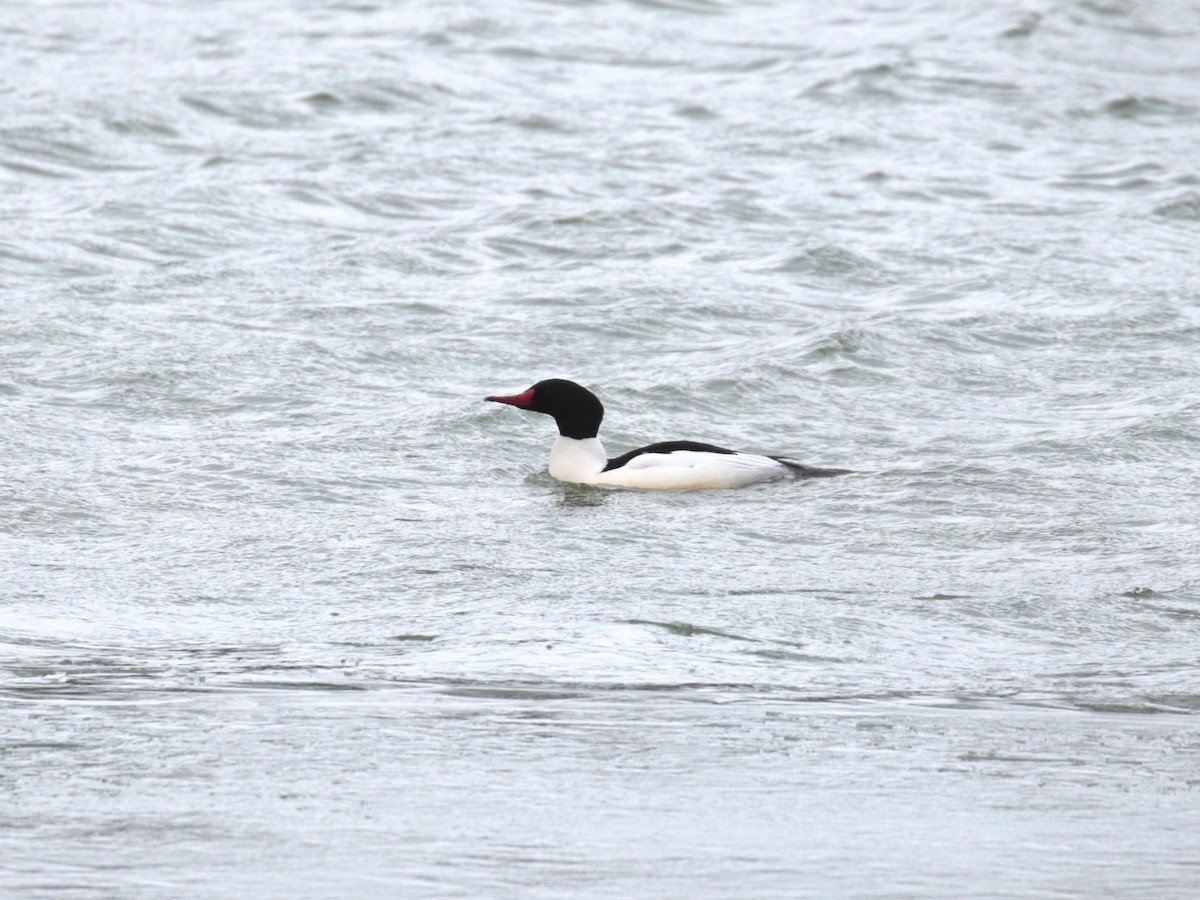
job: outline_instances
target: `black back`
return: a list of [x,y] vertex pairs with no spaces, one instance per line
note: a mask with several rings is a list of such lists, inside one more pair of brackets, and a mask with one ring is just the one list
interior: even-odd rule
[[721,454],[734,454],[738,452],[708,444],[690,441],[671,441],[657,443],[636,449],[608,461],[603,471],[609,471],[622,467],[638,456],[649,453],[668,454],[678,451],[688,451],[707,452]]

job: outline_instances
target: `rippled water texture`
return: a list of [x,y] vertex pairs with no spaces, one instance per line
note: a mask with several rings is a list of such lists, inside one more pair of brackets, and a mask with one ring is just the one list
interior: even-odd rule
[[[17,897],[571,896],[618,897],[942,896],[1191,897],[1200,894],[1200,10],[1190,2],[534,2],[5,2],[0,18],[0,894]],[[563,487],[544,474],[552,422],[480,400],[554,376],[579,379],[606,400],[609,454],[661,439],[696,439],[859,470],[853,477],[713,492],[653,494]]]

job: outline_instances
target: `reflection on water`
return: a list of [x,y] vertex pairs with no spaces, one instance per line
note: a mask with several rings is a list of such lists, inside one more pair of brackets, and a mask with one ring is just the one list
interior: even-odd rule
[[598,507],[604,504],[612,492],[610,489],[587,485],[569,484],[563,484],[557,493],[557,505],[564,508],[583,507]]

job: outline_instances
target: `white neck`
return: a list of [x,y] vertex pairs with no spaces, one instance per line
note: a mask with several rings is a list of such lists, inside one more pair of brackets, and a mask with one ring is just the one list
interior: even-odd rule
[[551,476],[560,481],[588,484],[595,483],[608,461],[605,449],[598,438],[576,439],[559,435],[552,447],[549,462],[549,472]]

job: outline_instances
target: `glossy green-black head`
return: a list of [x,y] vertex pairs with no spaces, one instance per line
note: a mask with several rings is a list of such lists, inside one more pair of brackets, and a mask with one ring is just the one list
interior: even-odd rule
[[591,391],[573,382],[563,379],[548,379],[537,383],[522,393],[509,396],[488,396],[485,400],[511,405],[552,416],[556,421],[560,434],[569,438],[580,439],[593,438],[597,436],[604,412],[601,402]]

